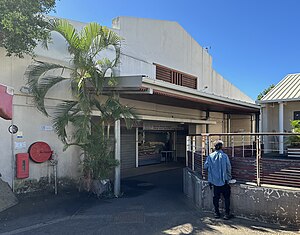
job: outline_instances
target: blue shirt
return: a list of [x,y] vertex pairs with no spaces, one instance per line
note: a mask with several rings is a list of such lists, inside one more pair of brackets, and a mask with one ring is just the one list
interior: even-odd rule
[[208,182],[209,182],[216,186],[221,186],[225,185],[226,181],[228,182],[231,178],[231,165],[229,159],[229,157],[221,150],[217,150],[208,156],[204,165],[204,168],[208,170]]

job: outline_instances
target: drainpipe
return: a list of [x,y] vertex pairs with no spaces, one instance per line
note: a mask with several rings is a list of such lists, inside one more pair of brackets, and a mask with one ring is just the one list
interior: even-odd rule
[[[282,102],[277,103],[279,104],[279,132],[282,133],[284,132],[284,126],[283,128],[284,118],[284,103]],[[283,154],[283,135],[280,135],[279,138],[279,154]]]
[[120,124],[120,120],[116,120],[115,123],[115,159],[119,161],[120,164],[119,165],[115,167],[115,173],[114,190],[114,194],[117,198],[120,194],[120,167],[121,161],[120,156],[121,150],[120,152],[121,145],[120,147],[121,137]]

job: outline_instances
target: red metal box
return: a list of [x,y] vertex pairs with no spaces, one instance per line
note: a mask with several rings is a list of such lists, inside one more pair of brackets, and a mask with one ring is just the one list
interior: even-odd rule
[[29,176],[29,154],[27,153],[19,153],[17,154],[16,155],[16,177],[21,179],[24,178],[28,178]]

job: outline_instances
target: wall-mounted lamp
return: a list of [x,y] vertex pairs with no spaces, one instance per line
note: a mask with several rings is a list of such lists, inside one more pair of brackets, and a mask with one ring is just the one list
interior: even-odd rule
[[30,94],[31,93],[31,89],[29,87],[23,86],[20,88],[20,92],[24,94]]

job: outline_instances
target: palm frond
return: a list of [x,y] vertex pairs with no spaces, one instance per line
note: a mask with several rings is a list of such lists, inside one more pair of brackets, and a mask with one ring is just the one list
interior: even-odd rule
[[45,73],[52,70],[59,69],[70,69],[65,66],[58,64],[41,61],[36,60],[33,64],[29,65],[25,72],[25,77],[29,80],[37,80]]
[[70,122],[75,126],[74,141],[77,142],[75,143],[86,144],[88,140],[88,136],[90,135],[91,126],[90,117],[89,115],[76,114],[78,115],[75,115],[70,118]]
[[90,23],[84,27],[82,31],[80,33],[80,45],[81,49],[85,51],[85,52],[89,52],[93,43],[94,39],[98,37],[102,26],[101,26],[97,23],[93,23],[95,22],[91,23]]
[[114,46],[115,47],[120,47],[120,46],[122,39],[118,34],[111,30],[106,27],[103,27],[101,28],[102,32],[101,34],[103,38],[105,41],[105,43],[106,47],[110,45]]
[[125,121],[126,127],[129,128],[133,125],[133,121],[137,118],[137,116],[133,110],[133,108],[121,104],[117,95],[111,95],[107,100],[104,105],[103,107],[106,111],[107,119],[113,120],[114,121],[120,119],[124,119]]
[[107,44],[106,48],[110,47],[108,46],[113,46],[113,47],[115,51],[115,57],[113,61],[112,59],[113,65],[113,67],[118,66],[116,65],[120,62],[121,46],[122,38],[118,36],[115,32],[108,29],[109,28],[104,27],[103,31],[106,36],[106,42]]
[[94,106],[100,111],[101,115],[105,114],[106,110],[105,109],[98,100],[93,97],[92,96],[91,103],[93,106]]
[[133,107],[129,107],[124,105],[121,105],[121,110],[122,116],[125,122],[125,124],[127,128],[131,128],[136,122],[137,118],[137,115],[134,110]]
[[96,63],[99,67],[99,69],[101,73],[102,77],[106,77],[105,76],[108,70],[113,68],[114,66],[114,62],[110,60],[107,58],[103,58],[103,59],[96,61]]
[[115,32],[111,30],[106,27],[101,27],[99,32],[98,36],[94,38],[93,42],[91,45],[90,51],[93,53],[93,57],[99,53],[101,51],[105,49],[108,49],[111,45],[114,49],[116,54],[116,58],[119,58],[120,49],[122,38],[118,36]]
[[34,98],[34,101],[38,109],[47,116],[48,116],[48,114],[45,108],[44,101],[45,97],[47,93],[53,86],[62,81],[67,79],[69,79],[61,76],[56,76],[47,74],[47,72],[53,71],[61,69],[65,69],[66,67],[61,65],[39,61],[36,61],[36,62],[29,66],[25,72],[25,78],[26,76],[28,82],[27,83],[31,91]]
[[62,35],[67,42],[68,43],[69,51],[72,54],[76,53],[76,51],[78,51],[80,43],[80,39],[78,34],[76,30],[73,25],[69,23],[69,21],[62,19],[55,19],[52,24],[51,31],[53,31],[57,32]]
[[55,131],[58,136],[62,141],[65,144],[67,144],[67,136],[66,129],[73,116],[77,114],[80,110],[75,106],[79,103],[76,101],[66,101],[56,106],[55,113],[54,111],[53,126]]

